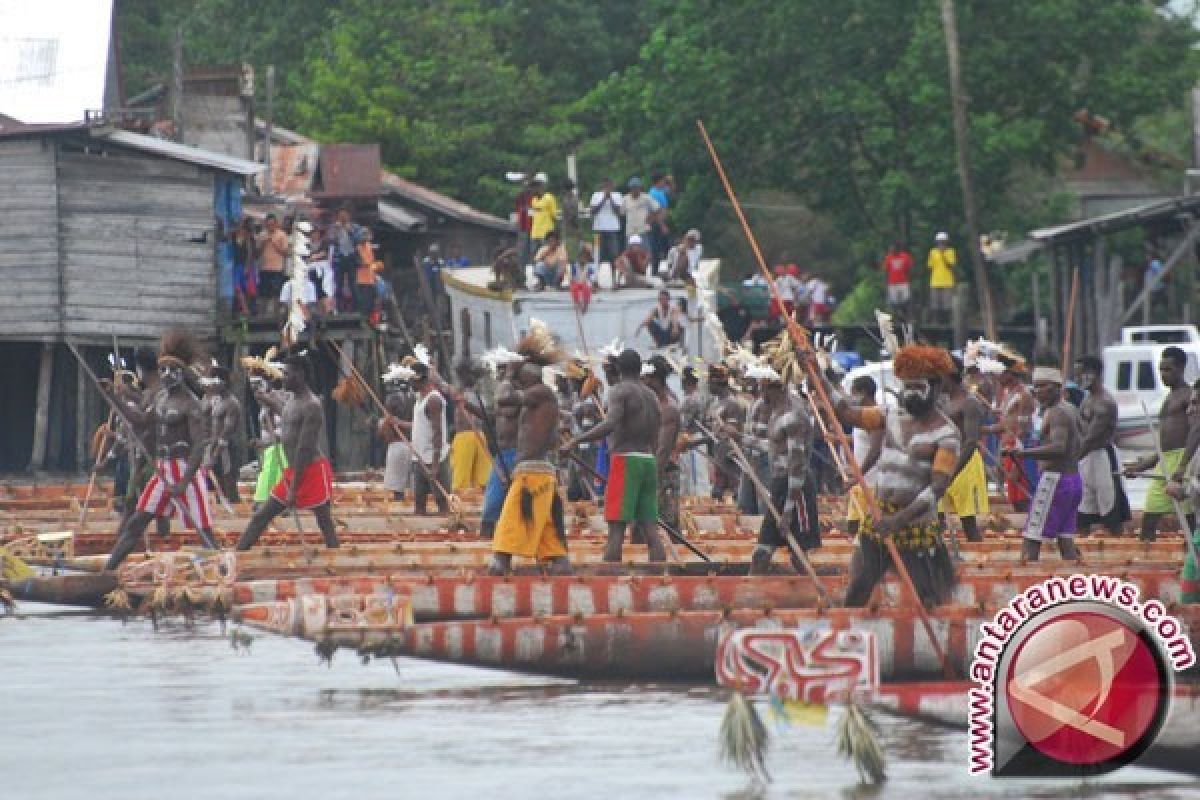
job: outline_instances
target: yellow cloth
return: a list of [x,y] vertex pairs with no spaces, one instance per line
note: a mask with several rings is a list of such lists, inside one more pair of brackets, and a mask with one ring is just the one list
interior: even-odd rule
[[[557,492],[557,477],[553,466],[540,462],[528,462],[517,465],[494,533],[493,552],[543,560],[566,556],[567,552],[560,533],[556,531],[553,510]],[[531,495],[532,515],[529,520],[522,517],[522,494],[527,491]]]
[[452,480],[451,491],[455,492],[467,488],[483,488],[486,484],[493,464],[483,436],[475,431],[460,431],[453,437],[449,455]]
[[861,486],[856,485],[851,488],[848,496],[849,500],[846,520],[849,522],[860,522],[866,518],[866,505]]
[[990,509],[986,477],[982,456],[977,449],[950,485],[939,503],[939,512],[951,512],[960,518],[987,515]]
[[548,233],[555,229],[558,212],[558,206],[555,196],[547,191],[539,198],[535,198],[529,203],[532,215],[531,232],[531,238],[537,240],[544,239]]
[[953,248],[947,247],[943,249],[935,247],[930,251],[927,261],[927,266],[930,272],[930,278],[929,287],[934,288],[953,288],[955,284],[954,269],[957,263],[956,253]]

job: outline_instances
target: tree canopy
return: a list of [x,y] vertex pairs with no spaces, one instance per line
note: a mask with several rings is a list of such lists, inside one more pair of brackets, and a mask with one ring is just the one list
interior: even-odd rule
[[[604,174],[619,181],[660,168],[672,171],[680,188],[679,226],[727,227],[731,220],[695,126],[703,117],[740,192],[770,199],[751,211],[752,221],[782,232],[792,223],[796,240],[780,243],[835,274],[844,292],[896,238],[920,248],[937,229],[963,235],[944,42],[938,0],[859,0],[778,2],[774,0],[605,0],[439,0],[120,0],[118,18],[128,93],[168,70],[171,30],[183,24],[189,62],[276,64],[280,74],[279,121],[323,141],[379,141],[388,168],[496,213],[507,214],[514,189],[502,179],[505,170],[538,169],[562,179],[566,153],[577,152],[585,191]],[[1102,116],[1134,142],[1135,131],[1150,131],[1155,144],[1188,154],[1188,140],[1163,142],[1165,132],[1187,132],[1186,126],[1153,123],[1178,118],[1197,75],[1195,20],[1166,3],[1119,0],[956,0],[979,212],[984,228],[1018,230],[1045,222],[1061,204],[1053,178],[1080,142],[1079,110]],[[746,258],[735,236],[722,236],[734,258]]]

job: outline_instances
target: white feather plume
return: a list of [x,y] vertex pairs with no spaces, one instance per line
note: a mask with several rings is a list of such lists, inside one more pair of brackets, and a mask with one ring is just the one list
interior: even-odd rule
[[491,372],[496,373],[500,367],[510,364],[522,362],[525,359],[519,354],[514,352],[503,346],[499,346],[482,354],[480,360]]
[[601,356],[607,358],[611,357],[614,358],[620,354],[623,350],[624,346],[621,340],[615,338],[610,344],[602,346],[598,351]]
[[899,342],[894,327],[892,314],[876,309],[875,314],[884,347],[888,352],[888,354],[894,356],[899,350]]
[[653,365],[648,361],[642,364],[640,375],[644,377],[654,375],[655,373],[655,369]]
[[413,348],[413,355],[416,360],[426,366],[430,366],[431,362],[430,354],[428,348],[422,343],[417,343]]
[[749,366],[745,371],[744,378],[772,382],[779,382],[783,379],[775,369],[768,365],[762,363]]
[[1004,364],[997,360],[986,356],[978,356],[975,360],[973,366],[977,368],[982,374],[995,375],[1001,374],[1006,371]]
[[381,376],[384,383],[388,383],[413,380],[416,375],[415,371],[410,368],[393,362]]

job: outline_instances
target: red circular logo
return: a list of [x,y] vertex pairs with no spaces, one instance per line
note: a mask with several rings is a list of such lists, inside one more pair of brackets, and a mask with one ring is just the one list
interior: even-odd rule
[[1046,756],[1066,764],[1093,765],[1115,760],[1139,746],[1161,719],[1169,693],[1156,652],[1144,636],[1116,617],[1096,611],[1077,611],[1054,616],[1024,638],[1009,665],[1004,685],[1013,721],[1024,740]]

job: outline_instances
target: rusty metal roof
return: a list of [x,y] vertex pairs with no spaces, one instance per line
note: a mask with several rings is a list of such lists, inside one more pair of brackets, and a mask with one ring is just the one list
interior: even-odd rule
[[391,193],[399,197],[457,220],[499,231],[510,232],[514,230],[510,222],[474,208],[466,204],[435,191],[411,182],[387,172],[382,172],[381,178],[385,194]]
[[378,144],[327,144],[321,146],[317,169],[311,191],[312,197],[327,198],[357,198],[376,197],[380,194],[379,177],[381,170],[380,150]]

